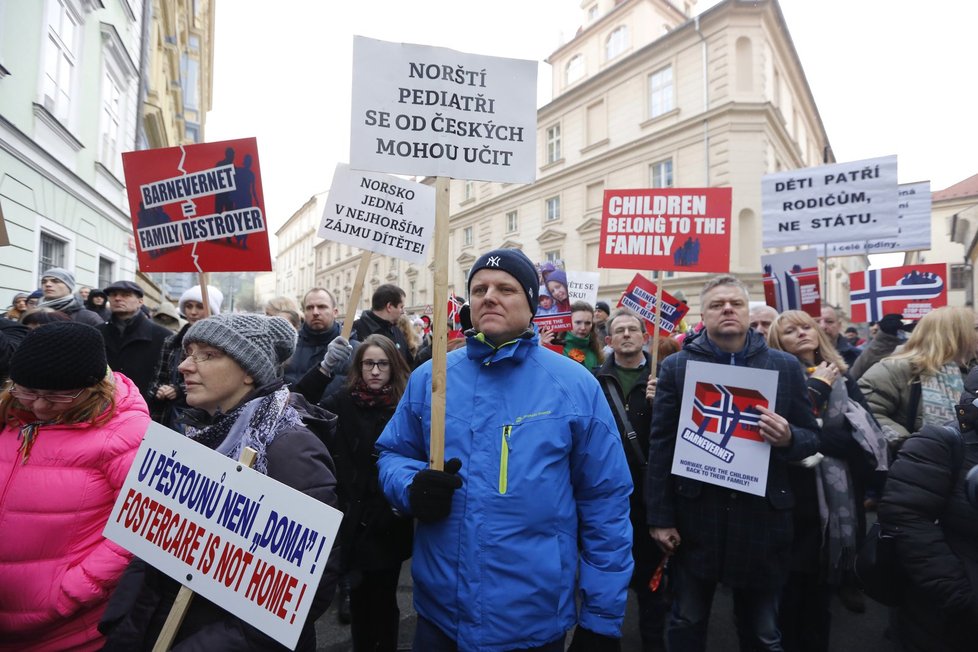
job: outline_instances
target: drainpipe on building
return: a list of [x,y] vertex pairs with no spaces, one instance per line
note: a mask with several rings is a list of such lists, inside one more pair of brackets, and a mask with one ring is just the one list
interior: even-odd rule
[[[694,20],[695,30],[700,37],[702,46],[702,75],[703,79],[704,117],[709,109],[708,78],[708,49],[707,42],[700,28],[700,20],[698,14]],[[710,177],[709,122],[705,116],[703,121],[704,135],[705,163],[705,182],[704,187],[710,187]]]
[[137,104],[136,118],[137,122],[133,146],[133,150],[138,150],[141,138],[144,132],[144,119],[142,110],[144,103],[146,91],[144,84],[146,77],[146,71],[150,34],[150,20],[152,13],[152,4],[154,0],[144,0],[142,10],[142,33],[139,69],[138,73]]

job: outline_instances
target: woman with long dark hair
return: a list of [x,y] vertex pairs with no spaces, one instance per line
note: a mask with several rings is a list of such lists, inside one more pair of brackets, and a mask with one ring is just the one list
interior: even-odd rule
[[79,322],[64,321],[41,326],[27,335],[11,359],[10,380],[0,394],[0,540],[0,650],[100,650],[105,642],[96,626],[132,555],[101,534],[149,423],[147,407],[138,389],[128,378],[107,368],[103,340],[97,329]]
[[350,582],[351,632],[355,651],[395,652],[397,648],[399,615],[396,597],[397,584],[402,562],[411,556],[413,537],[413,520],[395,513],[380,490],[374,445],[392,415],[404,391],[410,371],[403,356],[388,337],[375,334],[368,337],[356,348],[344,388],[326,398],[320,405],[339,417],[335,438],[330,448],[337,469],[338,493],[344,516],[339,535],[343,570]]

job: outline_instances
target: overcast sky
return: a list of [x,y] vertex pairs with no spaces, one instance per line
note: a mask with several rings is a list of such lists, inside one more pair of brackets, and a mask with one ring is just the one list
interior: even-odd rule
[[[550,67],[542,61],[573,34],[582,19],[579,0],[360,0],[354,3],[312,0],[217,0],[213,107],[207,118],[207,141],[255,136],[258,140],[266,209],[274,231],[314,194],[328,189],[336,162],[348,162],[353,35],[449,48],[478,54],[540,61],[541,105],[550,100]],[[781,7],[838,162],[897,153],[900,183],[929,180],[935,192],[978,172],[978,131],[975,114],[978,92],[973,76],[976,59],[973,32],[978,20],[978,3],[961,0],[934,0],[928,3],[906,0],[782,0]],[[715,4],[716,0],[699,1],[698,13]]]

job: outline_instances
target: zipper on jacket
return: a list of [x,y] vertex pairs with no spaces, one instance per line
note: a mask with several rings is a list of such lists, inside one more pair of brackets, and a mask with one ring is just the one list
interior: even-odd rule
[[498,489],[500,494],[506,494],[508,486],[508,460],[510,449],[510,440],[512,429],[512,425],[504,425],[502,433],[500,465],[499,480]]

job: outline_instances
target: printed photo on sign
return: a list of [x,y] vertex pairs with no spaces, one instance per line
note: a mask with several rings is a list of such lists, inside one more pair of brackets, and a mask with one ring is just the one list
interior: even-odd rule
[[777,254],[765,255],[761,257],[763,283],[766,303],[780,313],[789,310],[802,310],[817,319],[820,317],[821,302],[820,291],[820,280],[818,266],[818,253],[814,248]]
[[851,321],[856,322],[878,321],[886,314],[901,314],[904,319],[917,320],[933,310],[947,305],[947,267],[945,263],[903,266],[854,272],[849,274]]
[[426,249],[433,235],[435,212],[435,187],[383,174],[351,170],[347,164],[338,164],[335,170],[318,232],[322,238],[418,264],[424,264]]
[[469,54],[444,48],[381,41],[358,36],[354,38],[350,166],[355,169],[419,176],[437,176],[508,183],[533,183],[536,173],[536,94],[537,62]]
[[105,536],[164,573],[283,644],[294,650],[316,593],[342,517],[341,512],[156,423],[151,423],[103,531]]
[[774,371],[692,361],[687,366],[672,470],[674,474],[760,496],[765,495],[771,446],[763,440],[759,432],[760,414],[756,407],[772,409],[776,402],[778,373]]
[[570,331],[572,327],[572,318],[571,307],[575,301],[584,301],[593,307],[597,300],[599,274],[594,272],[564,271],[562,260],[554,260],[536,264],[539,284],[537,313],[533,320],[539,329],[547,329],[557,332]]
[[139,268],[142,272],[183,272],[268,271],[272,270],[256,139],[245,139],[130,152],[122,155]]
[[873,254],[906,251],[927,250],[931,248],[931,211],[932,207],[930,181],[898,185],[899,200],[898,207],[898,230],[895,236],[877,239],[853,239],[850,233],[850,238],[844,241],[828,243],[826,252],[829,257]]
[[598,261],[598,268],[637,269],[651,269],[663,271],[729,272],[731,188],[688,188],[684,189],[637,189],[605,190]]
[[688,305],[663,290],[661,310],[655,311],[655,297],[658,286],[640,274],[636,274],[619,301],[616,307],[627,308],[637,314],[645,321],[647,332],[653,335],[657,327],[663,336],[672,336],[689,309]]
[[865,238],[884,238],[897,235],[898,229],[897,156],[884,157],[780,172],[762,176],[763,247],[767,248],[795,245],[820,244],[850,239],[854,232]]

